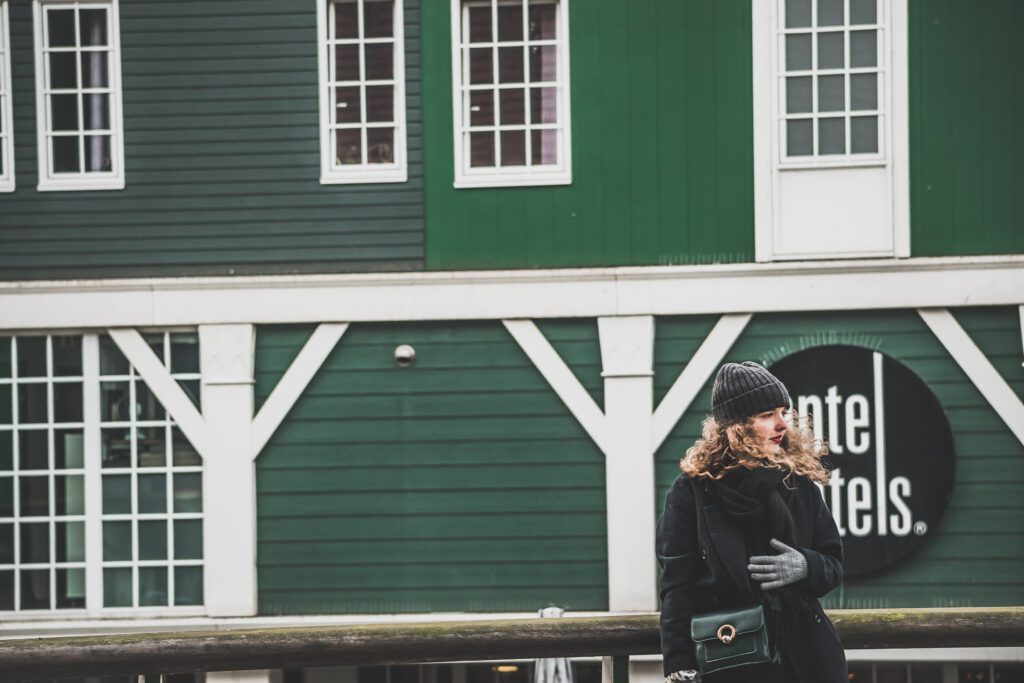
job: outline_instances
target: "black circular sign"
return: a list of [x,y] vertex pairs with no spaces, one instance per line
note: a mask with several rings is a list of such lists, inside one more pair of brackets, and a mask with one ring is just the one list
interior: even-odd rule
[[769,369],[786,384],[798,414],[811,416],[816,434],[829,444],[832,477],[822,492],[844,539],[844,574],[849,577],[862,576],[888,567],[907,557],[936,526],[951,498],[955,477],[955,458],[951,428],[939,401],[922,379],[901,363],[877,351],[848,345],[829,345],[801,351],[775,362]]

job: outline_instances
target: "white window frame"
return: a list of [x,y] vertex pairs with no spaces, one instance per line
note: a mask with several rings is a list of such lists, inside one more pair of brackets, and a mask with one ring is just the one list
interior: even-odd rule
[[[35,47],[36,97],[36,117],[39,178],[37,189],[41,191],[64,191],[119,190],[125,187],[122,103],[122,88],[121,84],[119,10],[118,0],[33,0]],[[46,43],[44,20],[45,9],[49,7],[59,7],[83,9],[107,9],[109,19],[108,27],[110,47],[109,68],[111,156],[111,171],[80,171],[76,173],[57,173],[53,171],[47,138],[50,132],[48,111],[47,60],[44,50]],[[79,118],[81,123],[82,112],[79,106]],[[83,92],[80,83],[77,92]]]
[[[492,35],[497,39],[497,5],[521,1],[527,10],[531,0],[481,0],[475,3],[464,0],[451,0],[452,94],[454,161],[454,188],[567,185],[572,183],[572,149],[570,95],[569,0],[552,0],[556,6],[557,36],[557,101],[558,121],[555,129],[560,132],[557,152],[559,163],[554,165],[470,168],[469,150],[463,142],[463,136],[470,130],[464,115],[463,91],[468,90],[468,64],[463,63],[466,7],[470,4],[492,4]],[[524,40],[527,36],[528,11],[523,11]],[[527,130],[530,124],[530,107],[528,99],[525,110]],[[497,87],[498,60],[494,59],[495,77],[492,86]],[[527,159],[530,153],[530,142],[527,136]],[[524,85],[528,97],[530,89],[528,85]],[[524,72],[524,77],[528,80],[529,74]],[[499,116],[496,104],[495,117]],[[501,46],[497,40],[494,45]]]
[[[873,154],[822,155],[805,158],[786,159],[785,146],[785,28],[782,22],[785,0],[752,0],[755,222],[755,259],[760,262],[791,259],[818,259],[888,257],[910,257],[910,234],[908,84],[908,35],[907,0],[880,0],[877,20],[879,64],[879,153]],[[837,252],[795,257],[775,254],[775,237],[783,221],[779,191],[781,173],[826,170],[840,175],[845,170],[884,168],[887,175],[887,200],[891,215],[893,246],[889,251]],[[817,87],[812,90],[813,108],[817,109]],[[851,27],[847,24],[833,28],[849,33]],[[812,0],[812,12],[816,12],[817,0]],[[817,41],[812,38],[812,49],[817,51]],[[848,106],[846,112],[834,112],[849,117]],[[817,141],[816,113],[814,137]],[[846,148],[851,149],[848,134]],[[849,65],[842,72],[850,73]]]
[[[332,116],[333,88],[331,76],[334,57],[328,43],[333,29],[330,20],[330,6],[333,0],[317,0],[317,32],[321,167],[320,184],[388,183],[407,182],[408,176],[405,65],[404,18],[403,0],[393,0],[393,32],[394,54],[393,62],[394,110],[394,162],[389,164],[334,165],[336,154],[332,139]],[[360,72],[360,87],[364,100],[366,87],[365,66],[361,59]],[[362,8],[365,0],[358,0],[361,34],[363,30]],[[360,35],[358,43],[361,47],[374,41]],[[365,140],[366,122],[359,127]],[[362,153],[366,154],[365,142]]]
[[[27,621],[77,617],[202,616],[208,613],[206,605],[134,607],[104,607],[103,569],[111,564],[133,567],[133,602],[138,603],[139,583],[137,579],[138,567],[147,565],[147,561],[109,562],[103,559],[102,523],[109,518],[132,520],[133,548],[137,543],[135,525],[138,519],[202,519],[205,534],[206,512],[178,514],[172,511],[173,491],[170,476],[167,481],[167,513],[111,515],[104,514],[102,508],[102,477],[106,472],[117,473],[101,466],[101,432],[100,335],[93,333],[60,332],[46,334],[47,376],[26,381],[18,378],[16,342],[10,344],[11,378],[0,378],[0,391],[12,392],[12,425],[0,425],[0,436],[8,435],[19,428],[16,386],[23,383],[45,384],[48,397],[48,419],[46,423],[34,423],[31,430],[47,430],[51,467],[46,472],[50,488],[49,505],[52,512],[55,506],[54,473],[84,475],[84,515],[49,515],[51,560],[46,566],[60,568],[68,566],[85,567],[85,606],[81,608],[60,608],[1,611],[0,616],[8,620]],[[81,428],[83,432],[83,468],[55,470],[53,466],[53,435],[54,426],[52,385],[63,382],[81,383],[83,390],[83,408],[82,423],[60,423],[57,428]],[[85,562],[56,562],[54,524],[69,517],[85,523]],[[65,335],[80,336],[82,341],[82,372],[80,376],[61,376],[54,379],[53,368],[52,337]],[[202,599],[205,604],[206,556],[198,560],[173,560],[173,537],[168,529],[168,560],[149,563],[169,565],[168,599],[173,602],[173,566],[197,566],[204,570],[204,589]],[[204,466],[181,466],[153,467],[154,472],[202,472]],[[19,490],[15,484],[14,495],[15,544],[18,545],[19,521]],[[17,462],[19,443],[14,439],[11,473],[3,475],[18,478]],[[132,498],[137,500],[134,472],[146,472],[149,468],[138,469],[134,457],[132,463]],[[162,360],[166,367],[169,361],[168,332],[163,332],[164,350]],[[197,381],[198,373],[175,373],[171,376],[180,380]],[[15,605],[20,601],[19,578],[16,562],[15,567]],[[51,570],[50,601],[56,604],[55,575]],[[13,333],[13,338],[41,336],[37,333],[23,334]],[[134,383],[143,381],[135,371]],[[163,422],[173,424],[169,413]]]
[[0,181],[0,192],[13,192],[15,188],[15,168],[12,108],[10,44],[9,13],[7,0],[0,0],[0,143],[2,150]]

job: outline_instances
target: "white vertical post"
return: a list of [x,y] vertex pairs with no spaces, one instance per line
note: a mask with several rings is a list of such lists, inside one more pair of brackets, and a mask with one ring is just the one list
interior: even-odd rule
[[655,516],[653,438],[653,366],[654,320],[653,316],[618,316],[598,318],[605,396],[606,492],[608,527],[609,609],[615,611],[648,611],[656,609]]
[[95,334],[85,334],[82,339],[83,361],[83,380],[84,392],[83,401],[84,441],[83,446],[85,474],[84,478],[86,515],[85,528],[86,550],[86,609],[93,614],[103,607],[102,546],[102,504],[100,410],[99,364],[99,337]]
[[205,603],[209,616],[244,616],[257,614],[255,466],[252,457],[251,434],[254,406],[253,372],[255,335],[251,324],[199,325],[202,383],[202,403],[207,432],[203,472]]

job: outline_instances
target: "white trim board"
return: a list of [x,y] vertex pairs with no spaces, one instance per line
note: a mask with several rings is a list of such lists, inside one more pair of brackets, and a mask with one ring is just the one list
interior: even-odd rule
[[[22,281],[0,283],[0,330],[90,329],[99,327],[192,326],[200,324],[460,320],[744,313],[795,311],[882,309],[1024,304],[1024,255],[990,257],[911,259],[690,266],[463,272],[100,280]],[[773,296],[756,296],[761,292],[775,292]]]

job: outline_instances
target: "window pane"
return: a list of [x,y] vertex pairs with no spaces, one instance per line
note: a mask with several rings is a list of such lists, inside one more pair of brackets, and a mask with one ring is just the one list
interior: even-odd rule
[[335,38],[340,39],[353,39],[358,38],[358,6],[356,0],[347,0],[340,2],[336,2],[333,4],[335,15]]
[[803,76],[799,77],[790,77],[785,79],[786,83],[786,109],[787,113],[803,113],[812,111],[812,81],[810,76]]
[[335,101],[336,123],[357,123],[361,122],[361,112],[360,87],[340,87],[335,89]]
[[103,9],[82,9],[79,14],[80,36],[80,45],[92,47],[100,47],[108,45],[106,16],[107,10]]
[[84,475],[68,475],[54,477],[55,495],[55,515],[85,515],[84,490]]
[[873,67],[877,66],[877,31],[852,31],[850,34],[850,58],[851,66],[856,68],[861,67]]
[[340,129],[336,131],[336,164],[342,165],[362,163],[362,153],[361,134],[358,129]]
[[104,584],[104,607],[132,607],[132,570],[128,568],[105,568],[103,572]]
[[130,475],[104,475],[102,479],[103,501],[102,509],[104,514],[125,514],[131,512],[131,484]]
[[103,428],[101,432],[101,463],[104,468],[114,468],[129,467],[131,460],[130,455],[131,451],[130,434],[130,428]]
[[172,333],[170,337],[171,353],[171,373],[199,373],[200,369],[199,360],[199,346],[198,335],[191,333]]
[[841,32],[827,32],[818,34],[818,69],[828,69],[843,68],[844,64],[844,34]]
[[851,110],[874,110],[878,108],[877,85],[877,74],[851,74],[850,78],[851,92]]
[[77,54],[74,52],[49,53],[49,63],[50,89],[76,88],[78,85],[78,77]]
[[493,82],[493,52],[492,48],[471,48],[469,51],[469,76],[470,84],[488,84]]
[[360,51],[358,45],[338,45],[334,47],[335,53],[335,80],[340,82],[360,80]]
[[105,376],[114,375],[122,376],[129,374],[129,364],[127,360],[120,350],[109,336],[103,335],[100,339],[100,374]]
[[790,120],[786,122],[787,150],[787,156],[809,156],[813,154],[813,121],[809,119],[802,119],[800,120]]
[[108,57],[109,53],[104,51],[97,51],[93,52],[82,53],[82,81],[85,88],[104,88],[109,86]]
[[166,414],[162,406],[143,381],[138,380],[135,382],[136,402],[136,411],[137,419],[141,421],[157,420],[161,421],[166,419]]
[[469,99],[470,103],[469,116],[470,125],[475,126],[494,125],[494,120],[493,91],[488,90],[484,91],[469,91]]
[[[109,95],[105,94],[84,94],[83,99],[84,109],[83,114],[84,130],[106,130],[110,128],[109,105]],[[86,148],[87,156],[89,152],[87,143]]]
[[52,130],[57,131],[74,131],[79,130],[78,115],[78,96],[74,94],[59,94],[50,96],[52,117]]
[[391,0],[370,0],[364,3],[364,35],[371,38],[384,37],[391,37],[393,33],[393,5]]
[[377,164],[394,163],[394,128],[371,128],[367,130],[367,162],[370,164]]
[[19,525],[21,552],[20,560],[22,564],[43,563],[49,562],[49,522],[39,522],[37,523],[23,523]]
[[0,477],[0,517],[14,517],[13,502],[13,493],[14,479],[10,477]]
[[530,82],[552,82],[556,80],[558,76],[557,71],[557,46],[551,45],[545,45],[541,46],[532,46],[529,48],[530,70]]
[[79,138],[76,136],[61,136],[51,138],[52,151],[54,164],[54,171],[58,173],[63,173],[80,172]]
[[818,110],[823,112],[826,111],[841,111],[845,109],[845,93],[844,76],[840,75],[832,76],[818,76]]
[[141,567],[139,571],[139,600],[140,606],[159,606],[168,604],[168,569],[164,567]]
[[100,386],[101,396],[101,422],[125,422],[130,421],[132,417],[129,383],[125,381],[117,381],[115,382],[101,382]]
[[19,419],[20,424],[38,424],[48,422],[47,397],[47,384],[21,384],[17,386]]
[[172,427],[171,433],[172,445],[172,462],[174,466],[197,466],[201,464],[201,459],[191,444],[184,436],[178,427]]
[[383,43],[381,44],[365,44],[366,76],[367,80],[389,80],[394,78],[394,43]]
[[164,427],[138,427],[136,431],[137,435],[136,444],[137,463],[139,468],[154,467],[161,467],[166,465],[166,436]]
[[46,15],[47,21],[48,47],[70,47],[75,46],[75,21],[73,9],[48,9]]
[[556,6],[552,3],[546,3],[542,4],[532,4],[529,8],[529,40],[552,40],[557,37],[556,26]]
[[525,131],[518,130],[516,131],[503,131],[501,134],[501,166],[521,166],[525,165]]
[[81,469],[84,465],[84,439],[83,432],[79,429],[60,429],[54,431],[54,450],[55,468],[60,469]]
[[499,95],[500,101],[500,121],[502,125],[525,124],[525,90],[518,89],[505,89],[501,90]]
[[830,154],[845,154],[845,123],[843,118],[828,118],[819,120],[819,154],[825,155]]
[[167,511],[166,474],[147,474],[138,476],[138,509],[140,513],[163,513]]
[[103,522],[103,561],[131,561],[132,555],[131,522],[126,521]]
[[866,117],[851,117],[851,153],[876,153],[879,151],[878,146],[878,117],[874,116]]
[[387,85],[382,86],[366,86],[367,110],[367,121],[372,122],[392,122],[394,118],[393,86]]
[[14,572],[9,570],[0,571],[0,610],[14,610]]
[[12,337],[8,337],[0,336],[0,378],[10,378],[12,374],[11,369],[12,366],[11,361]]
[[558,163],[557,154],[557,130],[543,129],[541,130],[533,130],[531,133],[531,145],[532,165],[550,165]]
[[519,83],[524,82],[524,71],[523,48],[519,47],[501,47],[499,50],[499,82],[504,84]]
[[786,69],[791,71],[798,70],[808,70],[812,68],[812,50],[811,35],[808,34],[786,35]]
[[[10,425],[13,421],[13,412],[12,408],[13,404],[12,393],[16,388],[12,385],[7,386],[0,386],[0,425]],[[4,469],[1,464],[0,469]]]
[[83,422],[83,384],[79,382],[61,382],[53,384],[54,410],[54,422]]
[[45,476],[20,476],[19,481],[19,500],[20,515],[24,517],[33,516],[49,516],[49,477]]
[[850,24],[874,24],[876,21],[876,0],[850,0]]
[[56,562],[85,562],[85,522],[56,522]]
[[498,8],[498,31],[499,41],[523,41],[523,22],[522,5],[517,2],[516,4],[500,4]]
[[21,589],[21,609],[25,610],[34,609],[50,609],[49,569],[33,569],[20,571]]
[[489,42],[491,38],[492,25],[491,10],[490,6],[473,6],[468,9],[469,15],[469,41],[473,43],[482,42]]
[[844,22],[844,0],[817,0],[817,26],[829,26],[842,25]]
[[58,568],[56,572],[57,593],[56,598],[56,608],[85,608],[85,570],[81,568]]
[[56,336],[52,338],[53,372],[54,376],[82,376],[82,338],[77,336]]
[[47,430],[20,430],[18,434],[19,452],[19,469],[23,471],[30,470],[49,470],[48,443]]
[[46,352],[46,337],[18,337],[17,342],[17,366],[19,378],[32,378],[45,377],[47,373]]
[[811,24],[811,0],[786,0],[785,7],[785,24],[786,28],[792,28],[809,27]]
[[201,567],[178,567],[174,568],[175,576],[175,605],[200,605],[203,601],[203,572]]
[[534,123],[556,123],[558,119],[557,100],[557,88],[533,88],[531,91],[531,121]]
[[202,520],[175,520],[174,525],[174,560],[202,559]]
[[495,163],[494,132],[473,132],[469,134],[470,140],[470,167],[493,167]]
[[138,522],[138,544],[140,560],[162,560],[167,559],[167,522],[163,520],[144,520]]
[[0,524],[0,564],[14,564],[14,525],[11,523]]

